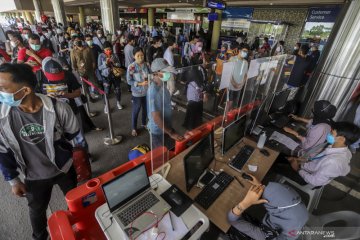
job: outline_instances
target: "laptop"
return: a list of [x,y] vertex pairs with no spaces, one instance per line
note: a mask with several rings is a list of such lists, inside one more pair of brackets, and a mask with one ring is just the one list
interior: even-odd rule
[[138,236],[145,230],[150,227],[163,217],[171,208],[169,204],[158,194],[151,188],[149,180],[144,163],[143,163],[120,175],[108,182],[102,185],[102,187],[107,203],[114,220],[118,223],[122,230],[132,239],[134,239]]

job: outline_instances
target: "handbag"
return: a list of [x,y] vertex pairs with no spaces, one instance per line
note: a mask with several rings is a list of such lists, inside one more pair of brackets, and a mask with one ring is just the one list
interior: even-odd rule
[[75,169],[77,177],[77,182],[79,183],[91,179],[92,175],[91,166],[89,159],[89,156],[87,152],[84,148],[79,146],[73,147],[66,139],[64,135],[64,128],[59,119],[58,114],[56,108],[56,99],[51,98],[53,104],[56,117],[62,130],[60,140],[54,141],[55,157],[55,161],[60,169],[71,157],[73,161],[73,166]]
[[113,66],[112,68],[112,72],[115,77],[119,77],[125,73],[125,70],[120,67]]

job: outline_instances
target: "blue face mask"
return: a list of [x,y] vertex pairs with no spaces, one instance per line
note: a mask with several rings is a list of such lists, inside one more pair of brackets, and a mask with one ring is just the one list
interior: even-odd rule
[[335,142],[335,137],[330,133],[328,133],[326,137],[327,142],[331,145],[333,145]]
[[30,44],[30,47],[35,51],[39,51],[41,47],[41,45],[34,44]]
[[160,78],[163,82],[164,80],[164,82],[169,80],[171,76],[171,73],[167,72],[163,72],[162,75],[163,75],[162,78]]
[[21,91],[21,90],[25,88],[22,88],[20,89],[14,93],[10,93],[2,92],[0,90],[0,102],[1,102],[7,105],[12,107],[16,107],[20,106],[20,105],[22,101],[26,95],[24,95],[21,99],[17,100],[14,99],[14,95]]

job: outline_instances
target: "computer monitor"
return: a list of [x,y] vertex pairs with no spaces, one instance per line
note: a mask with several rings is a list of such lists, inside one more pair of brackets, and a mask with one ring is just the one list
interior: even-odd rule
[[186,190],[189,192],[194,185],[196,184],[200,177],[203,173],[208,167],[214,158],[214,135],[213,130],[201,140],[184,158],[184,166],[186,186]]
[[274,96],[273,100],[271,104],[271,106],[269,110],[269,114],[273,113],[278,112],[285,106],[288,98],[291,91],[290,89],[287,89],[280,92],[275,93]]
[[235,121],[225,128],[224,129],[223,133],[222,150],[222,154],[224,154],[244,137],[246,128],[246,114]]

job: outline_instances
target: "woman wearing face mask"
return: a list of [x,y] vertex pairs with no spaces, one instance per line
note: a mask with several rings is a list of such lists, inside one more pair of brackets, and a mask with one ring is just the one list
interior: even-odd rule
[[[120,102],[121,102],[121,90],[120,86],[121,80],[121,76],[117,74],[117,70],[119,70],[120,66],[120,62],[118,58],[112,51],[112,47],[110,43],[111,42],[104,42],[104,52],[99,55],[98,58],[98,68],[103,78],[104,91],[108,94],[110,93],[111,86],[113,85],[114,86],[114,90],[116,97],[117,103],[117,107],[120,111],[123,107]],[[108,110],[105,105],[104,113],[108,113]]]
[[301,43],[296,43],[296,44],[293,49],[293,53],[292,54],[296,56],[298,55],[301,45]]
[[106,40],[106,37],[105,39],[103,31],[99,29],[98,31],[97,29],[96,36],[93,37],[93,43],[97,45],[103,50],[104,48],[104,44]]
[[13,63],[17,63],[18,55],[18,53],[20,50],[25,48],[23,41],[23,40],[20,34],[13,34],[10,42],[12,49],[13,47],[12,54],[12,58],[11,62]]
[[229,94],[228,99],[229,99],[226,110],[228,111],[234,107],[234,108],[238,107],[241,97],[242,90],[244,85],[247,78],[248,64],[247,60],[246,60],[248,56],[248,48],[244,47],[242,47],[238,55],[231,58],[229,62],[234,62],[234,68],[228,89],[229,90]]
[[150,69],[144,60],[144,54],[142,49],[136,46],[133,51],[135,61],[128,66],[127,73],[127,82],[131,87],[133,104],[132,105],[132,136],[138,136],[137,122],[138,116],[142,108],[142,126],[144,127],[146,124],[147,115],[146,96],[147,91],[148,87],[148,74],[150,73]]
[[[304,118],[291,114],[289,116],[298,122],[305,123],[307,128],[307,132],[305,136],[300,135],[299,133],[292,129],[288,127],[284,127],[284,131],[285,131],[293,135],[301,141],[300,148],[303,150],[309,150],[314,147],[325,142],[327,134],[331,132],[331,126],[333,122],[332,119],[335,115],[337,110],[335,106],[328,101],[324,100],[319,100],[314,103],[313,115],[313,119],[308,119]],[[314,156],[323,149],[318,149],[318,150],[314,152],[309,156]]]

